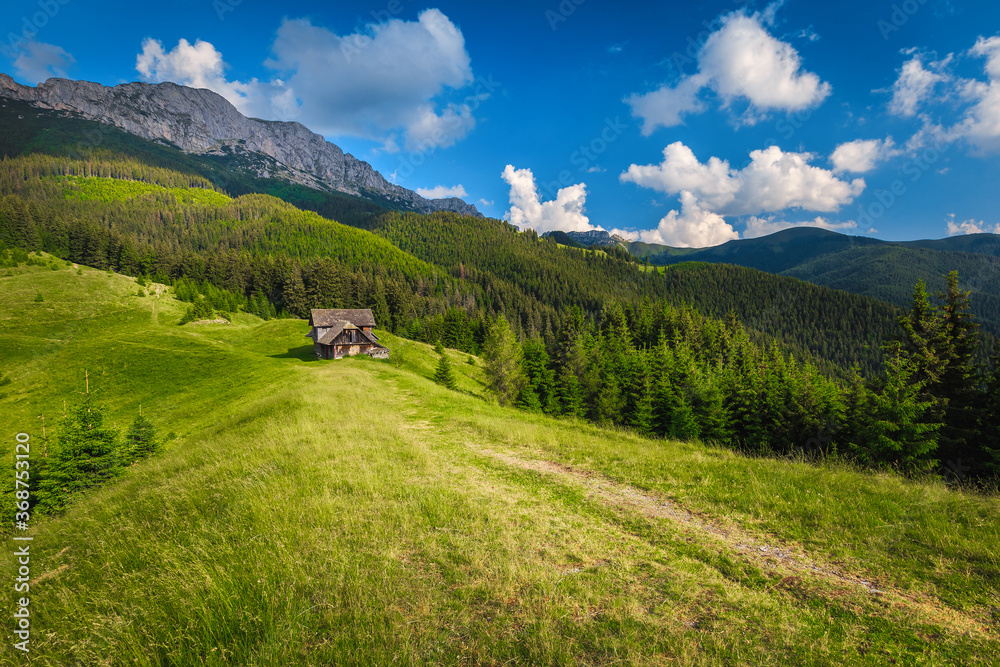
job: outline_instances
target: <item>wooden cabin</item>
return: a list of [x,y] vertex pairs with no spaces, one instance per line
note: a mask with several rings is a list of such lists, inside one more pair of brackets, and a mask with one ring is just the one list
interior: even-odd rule
[[322,359],[338,359],[343,357],[364,354],[377,358],[388,358],[389,350],[378,342],[378,338],[373,332],[375,323],[371,309],[312,309],[309,322],[312,330],[305,336],[312,339],[317,356]]

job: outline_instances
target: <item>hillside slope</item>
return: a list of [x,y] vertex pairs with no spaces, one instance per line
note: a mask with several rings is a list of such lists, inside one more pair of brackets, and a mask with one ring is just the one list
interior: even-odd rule
[[[148,297],[135,297],[136,282],[124,276],[58,265],[0,271],[0,363],[13,380],[0,399],[0,421],[6,433],[30,432],[34,458],[41,455],[40,413],[45,413],[49,437],[64,401],[76,404],[88,368],[92,391],[122,424],[141,406],[162,433],[175,433],[163,454],[136,465],[111,485],[82,498],[63,516],[32,519],[32,664],[91,664],[611,664],[988,664],[1000,650],[1000,512],[995,500],[930,482],[778,460],[752,459],[695,444],[648,440],[620,431],[502,409],[481,400],[481,370],[452,351],[460,391],[445,390],[429,381],[435,359],[428,346],[385,336],[395,359],[316,362],[304,338],[305,322],[240,316],[232,325],[175,325],[184,307],[157,285]],[[15,566],[12,549],[5,550],[7,572]]]

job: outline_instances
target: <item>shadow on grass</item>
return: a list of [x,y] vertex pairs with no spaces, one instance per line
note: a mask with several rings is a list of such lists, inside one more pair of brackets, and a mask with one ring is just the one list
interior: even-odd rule
[[317,362],[319,360],[311,344],[293,348],[289,348],[287,352],[280,354],[269,355],[270,358],[281,359],[297,359],[304,362]]

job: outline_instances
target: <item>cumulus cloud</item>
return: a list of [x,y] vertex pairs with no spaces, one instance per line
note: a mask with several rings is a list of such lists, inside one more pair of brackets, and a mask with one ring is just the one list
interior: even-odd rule
[[697,193],[698,197],[718,209],[731,202],[740,188],[739,180],[732,172],[728,162],[712,156],[705,165],[699,161],[691,149],[681,142],[674,142],[663,150],[664,159],[659,165],[630,165],[627,171],[620,175],[620,180],[670,194],[676,194],[685,190]]
[[432,188],[417,188],[416,192],[421,196],[428,199],[434,199],[454,197],[466,197],[467,193],[463,185],[459,184],[454,186],[450,186],[439,185]]
[[[798,227],[815,227],[833,231],[840,231],[856,229],[858,224],[854,221],[834,222],[820,216],[811,221],[791,222],[773,217],[763,217],[751,216],[746,223],[746,228],[743,234],[743,238],[754,238],[764,236],[787,229]],[[868,232],[875,232],[873,228]]]
[[623,100],[632,107],[632,115],[643,119],[642,134],[648,136],[659,126],[670,127],[682,124],[684,115],[703,111],[706,105],[697,97],[704,85],[704,77],[692,76],[683,80],[675,87],[663,86],[656,90],[645,94],[633,94]]
[[717,245],[727,241],[739,238],[739,234],[725,220],[722,216],[701,207],[694,195],[684,190],[681,194],[681,211],[672,210],[659,221],[657,228],[639,232],[639,239],[645,242],[678,247],[705,247]]
[[76,62],[74,57],[58,46],[31,40],[22,45],[13,62],[14,71],[21,79],[35,85],[53,77],[65,78],[67,74],[67,69]]
[[[892,88],[892,97],[889,104],[889,110],[892,114],[904,117],[912,117],[916,115],[922,103],[931,96],[937,84],[945,81],[949,78],[939,71],[934,71],[924,68],[921,54],[917,53],[901,67],[898,77]],[[947,64],[948,59],[932,64],[933,69],[940,70]],[[915,53],[912,49],[905,53]]]
[[1000,152],[1000,36],[995,36],[987,39],[980,37],[969,53],[974,56],[986,58],[985,70],[988,80],[984,82],[976,80],[960,82],[960,95],[971,103],[963,118],[949,133],[952,137],[964,139],[981,152]]
[[510,186],[510,208],[505,216],[508,221],[522,229],[531,228],[540,234],[552,231],[587,231],[595,229],[584,212],[586,197],[586,185],[582,183],[559,189],[555,200],[541,202],[532,171],[528,169],[517,169],[508,164],[502,173],[502,177]]
[[728,108],[735,100],[747,100],[755,113],[745,114],[744,121],[753,123],[764,113],[774,110],[795,111],[817,106],[831,93],[831,87],[814,73],[803,70],[800,54],[790,45],[771,36],[765,26],[773,17],[735,12],[721,18],[721,27],[709,36],[697,54],[698,72],[682,79],[674,86],[665,85],[650,93],[629,95],[624,101],[632,107],[633,115],[643,119],[642,133],[649,136],[658,126],[671,127],[682,123],[684,115],[702,111],[706,105],[699,96],[704,88],[712,89]]
[[990,225],[981,220],[978,221],[971,219],[962,222],[956,223],[954,214],[950,214],[947,223],[947,232],[948,236],[988,233],[995,234],[1000,234],[1000,223]]
[[[209,42],[180,40],[169,52],[156,40],[146,40],[135,67],[149,81],[167,81],[207,88],[220,93],[244,113],[270,119],[299,120],[315,131],[331,136],[348,135],[380,140],[398,133],[407,149],[420,150],[446,147],[465,137],[475,126],[474,110],[489,92],[466,95],[461,101],[448,100],[448,95],[467,87],[474,79],[463,34],[439,9],[426,9],[413,22],[396,19],[367,26],[353,34],[341,35],[303,19],[286,19],[279,28],[272,47],[273,57],[264,62],[276,75],[269,81],[228,81],[222,56]],[[390,150],[397,146],[391,138],[386,147]]]
[[173,49],[166,50],[160,41],[148,38],[143,42],[142,50],[137,56],[135,68],[145,80],[153,82],[169,81],[180,85],[211,90],[224,97],[245,115],[269,119],[293,119],[298,111],[293,91],[281,81],[262,82],[254,78],[246,82],[227,80],[225,72],[226,66],[221,53],[209,42],[198,40],[193,44],[182,38]]
[[743,169],[733,169],[727,161],[713,157],[706,163],[701,163],[689,148],[678,141],[664,149],[664,160],[658,165],[631,165],[619,180],[675,195],[685,191],[693,194],[701,206],[721,215],[754,215],[791,209],[830,212],[852,202],[866,187],[862,178],[848,182],[837,178],[833,172],[809,164],[816,157],[809,153],[784,152],[776,146],[750,152],[751,163]]
[[856,173],[865,173],[871,171],[879,163],[900,153],[891,136],[883,140],[856,140],[838,145],[830,157],[835,173],[849,172]]

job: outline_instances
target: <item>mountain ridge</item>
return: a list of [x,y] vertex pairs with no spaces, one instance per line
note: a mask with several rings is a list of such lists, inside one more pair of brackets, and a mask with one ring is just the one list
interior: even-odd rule
[[[204,155],[239,155],[248,170],[263,178],[278,178],[319,190],[330,190],[357,196],[373,196],[417,212],[426,213],[442,210],[482,217],[476,207],[458,198],[427,199],[412,191],[389,182],[369,164],[356,158],[298,122],[261,120],[243,115],[227,100],[213,91],[183,86],[169,82],[154,84],[135,82],[109,87],[93,82],[51,78],[35,87],[23,86],[4,73],[0,73],[0,96],[26,102],[38,108],[78,114],[86,119],[101,122],[148,140],[168,142],[186,152]],[[271,160],[254,160],[255,154],[265,156]]]
[[682,262],[722,263],[752,268],[878,299],[902,307],[908,307],[916,281],[923,279],[932,294],[944,289],[944,274],[958,270],[962,288],[972,291],[973,311],[992,334],[1000,334],[1000,235],[982,234],[934,240],[891,241],[848,235],[818,228],[791,228],[758,238],[733,240],[714,247],[689,249],[638,243],[629,244],[629,253],[658,265],[670,265]]

